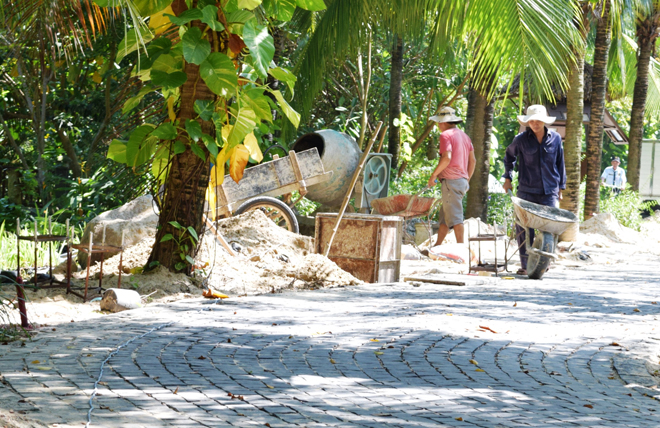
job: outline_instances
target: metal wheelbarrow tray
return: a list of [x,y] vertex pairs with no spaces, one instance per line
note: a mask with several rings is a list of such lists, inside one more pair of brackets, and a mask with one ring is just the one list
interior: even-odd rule
[[569,211],[554,207],[544,206],[511,196],[514,209],[515,221],[522,227],[528,229],[535,229],[541,231],[540,236],[535,237],[532,246],[530,242],[530,233],[525,234],[525,244],[528,252],[527,269],[527,275],[532,279],[540,279],[548,268],[551,259],[556,259],[555,250],[559,236],[572,225],[578,221],[577,216]]
[[525,228],[537,229],[541,231],[548,232],[554,235],[559,235],[569,228],[572,224],[578,221],[577,216],[572,212],[558,208],[540,205],[512,196],[511,198],[513,203],[514,211],[520,225]]

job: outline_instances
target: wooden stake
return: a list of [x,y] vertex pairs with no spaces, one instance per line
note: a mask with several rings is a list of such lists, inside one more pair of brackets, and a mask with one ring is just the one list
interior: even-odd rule
[[215,226],[207,216],[205,214],[204,218],[207,224],[211,229],[214,233],[216,240],[228,251],[231,256],[236,256],[236,254],[232,247],[228,244],[224,238],[218,231],[215,227]]
[[387,124],[382,134],[381,139],[380,139],[378,148],[376,151],[376,153],[381,153],[384,141],[385,136],[389,128],[389,124],[388,126]]
[[364,166],[382,125],[382,121],[379,121],[376,127],[376,129],[365,150],[355,171],[344,200],[341,207],[329,241],[324,254],[327,258],[340,223],[348,204],[355,185]]

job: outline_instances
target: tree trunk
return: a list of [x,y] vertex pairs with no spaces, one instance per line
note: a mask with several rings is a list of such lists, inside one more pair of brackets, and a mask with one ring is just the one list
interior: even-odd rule
[[[584,107],[584,50],[575,53],[575,63],[569,73],[569,88],[567,92],[567,111],[566,132],[564,144],[564,152],[567,181],[566,188],[563,192],[563,199],[560,203],[560,207],[578,215],[580,207],[579,190],[581,180],[580,171],[580,160],[582,149],[583,117]],[[578,230],[577,226],[568,229],[560,237],[561,241],[575,241]]]
[[490,102],[475,89],[470,89],[468,96],[468,108],[466,122],[466,132],[472,140],[476,162],[475,170],[470,182],[470,189],[467,194],[466,218],[480,218],[485,222],[487,218],[488,198],[488,180],[490,169],[490,149],[494,109],[494,101]]
[[[370,31],[369,33],[367,51],[367,64],[366,77],[363,70],[362,63],[362,56],[360,52],[358,52],[358,66],[361,90],[360,99],[362,110],[360,125],[360,132],[358,141],[358,145],[362,151],[364,150],[365,144],[365,138],[368,125],[368,101],[372,72],[372,36]],[[400,110],[401,101],[400,89],[399,92],[399,112]]]
[[[177,229],[169,223],[175,221],[184,227],[192,226],[200,238],[204,230],[203,212],[205,203],[205,193],[209,183],[210,168],[210,160],[207,149],[200,142],[200,146],[207,155],[204,161],[189,149],[182,153],[173,157],[165,187],[165,192],[154,246],[148,262],[148,267],[157,262],[172,271],[183,271],[190,274],[192,266],[181,258],[181,253],[194,257],[198,245],[187,238],[190,234]],[[215,100],[215,96],[208,88],[199,75],[199,66],[186,62],[184,69],[188,79],[181,89],[180,110],[177,117],[181,125],[196,116],[193,107],[196,100]],[[184,236],[189,249],[185,252],[176,239],[161,242],[165,234],[171,234],[176,238]],[[214,136],[213,122],[198,120],[204,133]],[[172,6],[176,16],[186,10],[185,0],[176,0]],[[185,144],[197,144],[188,140],[187,136],[180,135],[178,140]],[[204,31],[205,25],[199,21],[191,23]],[[182,269],[175,268],[180,261],[186,264]]]
[[23,153],[20,147],[16,142],[12,135],[11,130],[7,124],[1,112],[0,115],[0,121],[5,132],[6,137],[12,147],[18,156],[25,171],[26,172],[30,170],[29,166]]
[[60,127],[57,130],[62,145],[66,152],[69,159],[69,165],[75,179],[82,176],[82,171],[76,154],[75,149],[71,143],[69,138],[65,130]]
[[650,59],[655,47],[655,43],[657,36],[658,25],[653,18],[648,18],[643,21],[637,23],[637,37],[638,41],[637,64],[637,73],[633,95],[633,102],[631,110],[627,178],[631,188],[635,191],[639,191],[640,183],[641,145],[644,134],[644,117],[649,81],[648,82],[649,75]]
[[401,93],[403,66],[403,42],[401,37],[397,35],[392,49],[392,54],[390,78],[389,103],[389,128],[388,153],[392,154],[392,168],[396,168],[398,164],[400,155],[400,127],[394,124],[395,119],[400,119],[401,113]]
[[599,212],[601,173],[600,169],[602,153],[604,120],[607,82],[607,69],[609,52],[611,41],[611,21],[609,11],[610,2],[605,2],[602,15],[597,25],[594,53],[594,61],[592,79],[591,104],[591,112],[590,121],[586,144],[587,176],[586,181],[585,206],[584,216],[585,220],[591,218],[594,214]]

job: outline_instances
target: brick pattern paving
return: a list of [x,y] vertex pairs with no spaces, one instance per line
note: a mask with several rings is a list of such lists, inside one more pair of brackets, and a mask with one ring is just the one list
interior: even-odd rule
[[77,427],[86,422],[89,399],[102,362],[117,345],[162,324],[173,323],[125,346],[107,365],[94,405],[92,426],[114,427],[287,426],[432,427],[436,426],[533,427],[583,426],[588,427],[660,427],[660,406],[652,362],[660,360],[660,329],[658,325],[660,280],[655,272],[657,260],[645,259],[636,266],[617,266],[616,278],[611,275],[612,266],[595,266],[577,271],[552,269],[543,281],[499,280],[484,286],[455,287],[426,284],[416,287],[410,284],[376,285],[231,299],[216,307],[196,300],[124,313],[93,321],[57,326],[56,332],[45,328],[33,342],[0,346],[0,403],[45,423]]

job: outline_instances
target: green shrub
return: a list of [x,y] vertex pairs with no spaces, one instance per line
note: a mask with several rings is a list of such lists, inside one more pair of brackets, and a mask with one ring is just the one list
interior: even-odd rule
[[632,190],[627,185],[626,189],[618,194],[614,194],[610,188],[604,187],[601,188],[600,202],[600,211],[611,213],[624,226],[640,231],[642,219],[641,215],[642,211],[650,209],[658,203],[654,201],[643,202],[639,197],[639,193]]
[[493,225],[493,224],[502,225],[506,222],[509,229],[514,228],[513,217],[513,204],[509,195],[493,193],[489,195],[488,199],[487,218],[487,223]]

